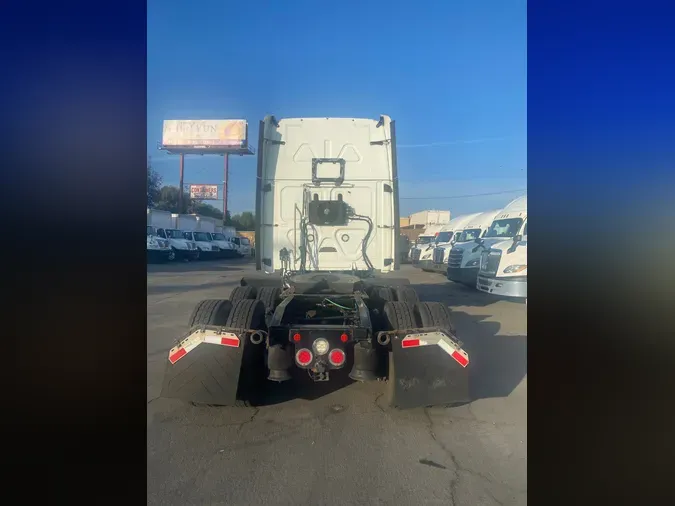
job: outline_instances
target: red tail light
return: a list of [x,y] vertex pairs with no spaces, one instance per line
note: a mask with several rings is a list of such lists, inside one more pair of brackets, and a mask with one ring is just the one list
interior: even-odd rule
[[349,340],[349,336],[345,333],[343,333],[340,337],[341,341],[344,343],[345,343]]
[[334,366],[338,366],[342,365],[345,361],[346,357],[344,352],[342,350],[338,349],[333,349],[329,354],[329,359],[330,363]]
[[293,340],[296,342],[299,342],[301,339],[301,335],[299,333],[295,333],[293,336]]
[[303,366],[307,366],[311,363],[313,359],[313,355],[311,351],[307,349],[300,349],[296,354],[296,361],[299,365]]

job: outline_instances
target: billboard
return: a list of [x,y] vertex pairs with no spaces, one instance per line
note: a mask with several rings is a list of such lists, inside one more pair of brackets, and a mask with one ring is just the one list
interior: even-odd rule
[[190,198],[197,200],[218,200],[218,185],[190,184]]
[[247,120],[165,120],[163,124],[163,131],[162,144],[166,147],[238,147],[247,146]]

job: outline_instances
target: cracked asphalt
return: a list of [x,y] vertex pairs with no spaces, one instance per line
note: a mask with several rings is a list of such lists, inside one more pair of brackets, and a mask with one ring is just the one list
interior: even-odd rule
[[297,399],[258,408],[219,408],[195,407],[176,400],[159,398],[168,349],[187,328],[187,320],[196,302],[208,298],[226,298],[242,276],[255,270],[249,260],[148,265],[147,394],[147,503],[166,505],[208,504],[217,505],[440,505],[525,505],[527,501],[526,457],[527,453],[526,304],[497,298],[448,282],[444,277],[403,265],[400,275],[408,277],[422,299],[444,301],[452,308],[457,332],[471,358],[471,403],[458,407],[397,411],[383,404],[384,382],[353,384],[311,400]]

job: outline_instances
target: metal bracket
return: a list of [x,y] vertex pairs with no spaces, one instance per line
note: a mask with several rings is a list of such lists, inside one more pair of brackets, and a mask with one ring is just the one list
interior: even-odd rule
[[391,338],[396,336],[401,337],[410,334],[421,334],[425,333],[438,332],[443,334],[447,337],[460,349],[464,344],[460,340],[446,329],[435,327],[424,327],[422,328],[401,329],[380,331],[376,333],[377,342],[380,342],[380,339],[386,337]]
[[[336,186],[340,186],[344,182],[345,174],[345,167],[346,163],[344,159],[340,158],[312,158],[312,181],[316,187],[317,186],[324,182],[333,182]],[[318,178],[317,173],[318,165],[322,163],[330,163],[334,164],[338,163],[340,166],[340,175],[336,178]]]
[[265,138],[264,141],[270,144],[275,145],[284,145],[286,144],[285,141],[270,139]]

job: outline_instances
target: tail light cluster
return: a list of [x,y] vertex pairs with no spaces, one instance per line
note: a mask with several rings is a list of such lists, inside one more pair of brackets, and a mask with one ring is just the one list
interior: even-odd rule
[[[346,354],[343,349],[335,347],[331,349],[331,345],[328,339],[321,337],[317,338],[312,341],[311,347],[307,347],[308,344],[302,343],[303,336],[297,332],[291,335],[291,340],[298,346],[306,345],[296,350],[295,356],[295,360],[298,365],[302,367],[308,367],[318,358],[325,357],[330,364],[334,367],[341,367],[346,361]],[[347,333],[342,333],[339,340],[343,343],[346,343],[351,339]]]

